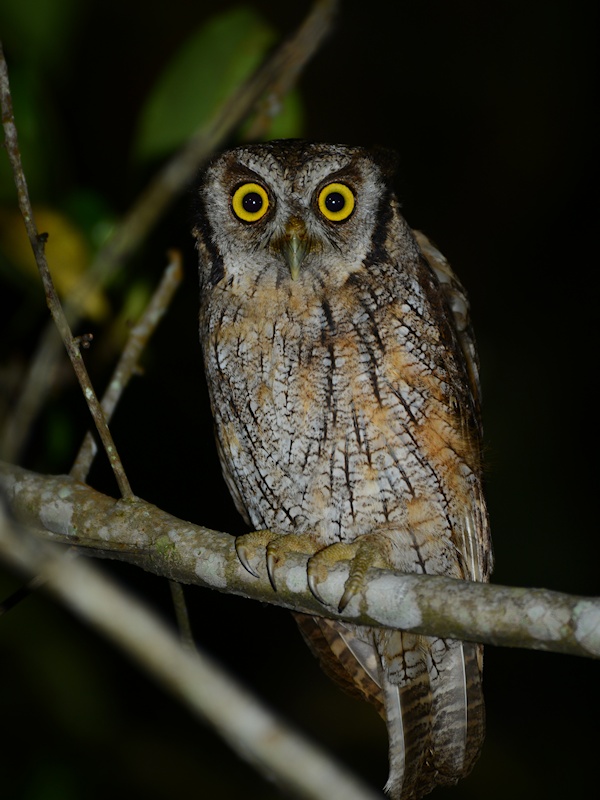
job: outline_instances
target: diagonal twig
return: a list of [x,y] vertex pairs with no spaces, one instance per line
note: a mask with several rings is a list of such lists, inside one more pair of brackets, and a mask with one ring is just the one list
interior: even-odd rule
[[[137,323],[131,330],[127,342],[100,403],[107,422],[109,422],[119,401],[137,366],[142,352],[167,309],[172,298],[182,279],[181,254],[177,251],[170,251],[170,260],[162,279],[144,312]],[[97,451],[97,445],[89,430],[84,439],[69,475],[76,480],[85,482],[90,468]],[[44,584],[44,578],[38,575],[3,601],[0,605],[0,617]],[[191,641],[191,631],[185,615],[185,604],[182,587],[170,581],[176,610],[182,633],[187,641]]]
[[[181,281],[183,273],[180,253],[176,251],[169,252],[170,262],[165,271],[162,279],[140,319],[131,329],[127,341],[102,399],[101,404],[106,420],[110,421],[121,396],[138,365],[141,353],[167,309],[173,296]],[[69,474],[75,479],[85,482],[94,457],[97,451],[97,447],[91,432],[87,432]]]
[[66,349],[103,445],[116,478],[122,497],[131,498],[133,494],[99,401],[92,385],[80,352],[80,346],[75,340],[55,289],[45,255],[45,242],[48,234],[38,232],[33,215],[26,181],[22,166],[17,131],[14,119],[7,66],[2,47],[0,42],[0,103],[2,110],[2,121],[5,137],[5,145],[10,163],[17,192],[19,206],[45,291],[47,305]]

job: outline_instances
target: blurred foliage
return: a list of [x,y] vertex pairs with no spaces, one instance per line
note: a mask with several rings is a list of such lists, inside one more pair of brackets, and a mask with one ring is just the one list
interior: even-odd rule
[[[597,345],[594,244],[597,236],[598,124],[596,116],[595,21],[586,0],[449,4],[440,0],[395,4],[344,0],[338,28],[302,78],[302,130],[293,114],[283,135],[391,146],[400,152],[399,195],[409,222],[431,234],[469,289],[483,370],[489,501],[496,554],[496,582],[543,586],[584,594],[599,593],[594,406]],[[228,1],[176,0],[150,7],[145,0],[0,0],[0,35],[7,55],[25,169],[37,213],[48,212],[49,248],[58,247],[50,268],[69,274],[80,269],[59,253],[75,241],[89,259],[141,189],[156,163],[214,109],[214,103],[273,46],[275,30],[289,32],[307,6],[258,0],[248,10]],[[218,797],[275,798],[280,795],[108,645],[39,593],[0,620],[0,667],[4,750],[0,794],[12,800],[95,799],[107,794],[160,800],[195,793]],[[182,248],[186,268],[185,283],[144,358],[144,373],[131,384],[111,426],[135,492],[178,516],[235,533],[244,530],[220,478],[197,340],[197,289],[188,197],[183,198],[98,300],[110,308],[107,318],[88,318],[79,332],[94,332],[94,345],[84,357],[101,392],[127,326],[159,278],[169,246]],[[586,796],[592,783],[597,745],[594,711],[600,702],[596,664],[557,655],[486,649],[487,743],[471,778],[433,797],[527,800]],[[367,705],[347,698],[322,675],[284,611],[190,588],[191,612],[201,643],[272,704],[379,787],[387,777],[384,727]],[[41,287],[10,249],[13,228],[0,241],[0,414],[24,372],[47,314]],[[67,471],[89,419],[67,365],[36,427],[22,464],[44,471]],[[162,581],[120,564],[101,564],[167,615],[171,598]],[[14,216],[15,196],[6,159],[0,152],[0,219]],[[209,59],[193,45],[219,24],[224,37]],[[115,492],[108,467],[99,458],[89,481],[100,490]],[[19,585],[16,577],[0,571],[0,589],[4,596]],[[168,85],[178,73],[184,84],[169,97]],[[235,69],[234,39],[244,51]]]
[[26,0],[22,3],[17,0],[5,0],[0,11],[0,22],[3,42],[9,45],[16,61],[24,62],[33,69],[45,73],[59,73],[68,68],[70,51],[85,9],[92,4],[87,0]]
[[[140,158],[154,158],[176,149],[201,125],[207,122],[228,97],[256,70],[278,38],[273,28],[265,23],[257,13],[248,8],[239,8],[212,18],[188,38],[165,69],[148,98],[140,115],[139,132],[134,145],[135,155]],[[275,126],[267,134],[267,138],[285,138],[299,136],[300,126],[298,95],[287,98],[281,111],[275,118]]]
[[[51,231],[45,250],[48,262],[51,266],[54,283],[60,297],[66,297],[74,289],[85,272],[90,260],[90,243],[79,228],[65,214],[50,208],[35,206],[33,210],[39,232]],[[39,275],[37,267],[20,213],[17,209],[0,208],[0,245],[3,255],[13,269],[6,270],[7,278],[17,280],[24,278],[35,281],[37,286],[39,282]],[[87,296],[84,308],[85,314],[95,320],[100,320],[108,314],[108,306],[102,292],[98,290],[93,294]]]

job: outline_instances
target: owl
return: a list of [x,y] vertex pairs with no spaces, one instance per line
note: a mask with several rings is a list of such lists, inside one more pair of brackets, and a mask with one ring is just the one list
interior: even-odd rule
[[[365,591],[369,567],[486,582],[491,571],[491,548],[482,489],[478,368],[465,293],[446,260],[421,233],[409,229],[391,186],[396,161],[389,153],[348,146],[282,140],[237,147],[216,157],[203,171],[197,191],[195,236],[199,253],[201,290],[200,335],[222,472],[238,509],[253,531],[235,540],[241,563],[255,576],[261,558],[275,587],[278,564],[291,552],[308,554],[307,582],[319,600],[319,582],[336,563],[348,562],[349,573],[339,609]],[[388,725],[390,771],[386,790],[395,800],[421,798],[437,785],[452,784],[471,771],[484,739],[481,645],[297,614],[298,626],[326,672],[350,692],[373,703]]]

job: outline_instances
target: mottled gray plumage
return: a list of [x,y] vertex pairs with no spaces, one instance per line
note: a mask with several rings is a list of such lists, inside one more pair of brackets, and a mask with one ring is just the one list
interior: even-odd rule
[[[491,549],[481,485],[479,398],[477,364],[464,291],[443,257],[424,236],[408,228],[390,187],[389,158],[359,148],[294,141],[279,141],[236,148],[216,158],[204,171],[198,191],[199,216],[195,231],[200,257],[201,298],[200,331],[220,458],[227,484],[243,517],[259,532],[238,538],[238,554],[250,571],[259,547],[274,582],[277,562],[290,550],[309,553],[309,583],[316,596],[323,570],[340,560],[350,559],[350,575],[341,606],[362,590],[369,566],[483,581],[490,577]],[[419,798],[438,784],[453,783],[470,770],[480,750],[484,729],[481,683],[482,654],[479,645],[343,624],[296,614],[301,631],[326,670],[347,689],[373,702],[387,721],[390,744],[390,777],[386,788],[394,798]]]

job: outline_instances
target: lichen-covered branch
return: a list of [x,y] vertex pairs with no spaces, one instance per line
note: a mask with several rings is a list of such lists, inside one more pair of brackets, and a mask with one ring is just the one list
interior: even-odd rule
[[33,213],[26,181],[22,166],[17,130],[14,119],[7,67],[0,41],[0,106],[2,110],[2,121],[5,137],[5,145],[17,190],[18,203],[33,253],[44,288],[48,307],[68,355],[101,440],[123,497],[132,496],[131,488],[119,456],[99,400],[92,385],[85,365],[82,358],[78,341],[73,337],[70,326],[55,288],[45,254],[45,244],[48,234],[38,232]]
[[402,575],[373,569],[364,595],[351,601],[342,615],[335,611],[348,573],[344,567],[335,568],[319,588],[329,607],[322,606],[309,591],[306,578],[306,558],[300,555],[291,556],[277,568],[278,591],[272,590],[262,558],[257,560],[258,579],[244,569],[236,556],[232,536],[177,519],[143,500],[114,500],[66,476],[44,476],[13,466],[0,463],[0,487],[18,520],[41,531],[46,538],[85,549],[92,555],[130,562],[156,574],[185,583],[195,584],[287,607],[292,610],[343,619],[355,623],[384,626],[505,646],[530,648],[600,658],[600,599],[573,596],[542,589],[516,588],[466,582],[438,576]]

